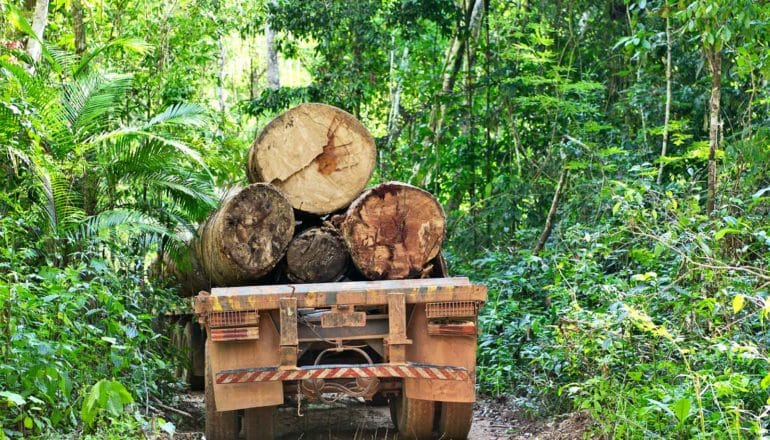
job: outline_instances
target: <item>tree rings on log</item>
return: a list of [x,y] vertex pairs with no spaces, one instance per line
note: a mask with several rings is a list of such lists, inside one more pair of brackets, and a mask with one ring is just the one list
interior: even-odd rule
[[293,209],[281,192],[269,184],[259,183],[249,185],[224,201],[219,209],[210,216],[200,227],[194,245],[195,254],[200,266],[213,285],[221,286],[236,285],[254,281],[268,274],[284,255],[293,234],[295,225]]
[[290,244],[286,254],[287,276],[290,281],[302,283],[319,282],[332,282],[339,281],[345,274],[348,264],[348,257],[347,250],[337,232],[327,227],[315,227],[307,230],[296,236]]
[[341,226],[342,236],[350,252],[351,259],[364,276],[372,280],[389,279],[421,278],[429,276],[433,266],[431,262],[439,253],[446,233],[446,221],[443,210],[434,196],[423,190],[407,184],[396,182],[388,182],[376,186],[366,191],[352,203]]
[[249,151],[247,171],[249,182],[270,182],[284,193],[293,207],[301,211],[316,214],[326,214],[346,207],[366,186],[374,169],[376,157],[375,143],[370,133],[355,117],[340,109],[325,104],[307,103],[298,106],[275,118],[261,131]]

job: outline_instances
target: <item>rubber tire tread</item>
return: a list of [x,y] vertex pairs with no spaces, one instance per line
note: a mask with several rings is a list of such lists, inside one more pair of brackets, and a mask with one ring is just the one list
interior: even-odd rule
[[251,408],[244,410],[243,423],[243,429],[246,440],[273,440],[274,436],[274,417],[276,406],[267,406],[265,407]]
[[397,428],[399,432],[399,439],[414,440],[428,440],[432,438],[434,416],[435,412],[435,401],[412,399],[402,396],[401,398],[391,399],[391,418],[395,417],[394,424]]
[[473,420],[473,403],[465,403],[441,402],[441,408],[438,426],[438,430],[439,438],[443,440],[463,440],[467,439]]

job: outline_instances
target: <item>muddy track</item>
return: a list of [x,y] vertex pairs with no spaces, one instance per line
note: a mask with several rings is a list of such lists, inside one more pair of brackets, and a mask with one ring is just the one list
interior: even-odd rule
[[[283,406],[277,411],[276,428],[281,440],[297,439],[310,440],[378,440],[399,439],[391,422],[388,408],[369,406],[353,399],[347,399],[332,405],[303,404],[298,415],[296,406]],[[591,424],[590,418],[581,412],[545,420],[527,419],[505,405],[488,400],[479,400],[474,409],[474,420],[469,440],[531,439],[554,440],[584,439]],[[204,438],[204,405],[202,393],[187,393],[179,396],[175,407],[188,413],[193,417],[174,417],[178,427],[174,440],[199,440]]]

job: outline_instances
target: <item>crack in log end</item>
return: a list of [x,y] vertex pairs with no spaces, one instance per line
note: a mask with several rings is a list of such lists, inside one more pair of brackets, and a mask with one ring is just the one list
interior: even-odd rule
[[331,213],[347,206],[366,186],[375,168],[376,150],[373,138],[366,128],[350,114],[332,106],[315,103],[307,103],[296,107],[279,116],[265,127],[252,145],[249,154],[249,181],[269,181],[283,192],[294,208],[304,212],[320,215]]

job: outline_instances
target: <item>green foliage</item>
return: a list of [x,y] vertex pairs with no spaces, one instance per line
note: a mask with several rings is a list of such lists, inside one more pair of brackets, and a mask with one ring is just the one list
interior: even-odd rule
[[86,394],[82,404],[80,415],[86,427],[92,427],[99,413],[105,413],[108,417],[115,418],[119,417],[124,411],[124,406],[134,401],[131,395],[119,381],[102,379],[91,387]]
[[[483,392],[509,397],[516,406],[539,416],[584,408],[596,419],[596,435],[621,438],[737,438],[766,436],[769,376],[767,331],[770,254],[770,88],[770,8],[767,3],[738,0],[648,1],[480,2],[419,0],[339,2],[210,0],[85,2],[87,50],[76,55],[69,3],[52,3],[42,44],[44,58],[33,67],[20,42],[31,35],[30,12],[18,2],[0,2],[4,26],[0,26],[0,404],[0,436],[57,437],[88,428],[87,438],[127,438],[157,429],[172,433],[171,421],[148,422],[146,399],[166,394],[173,384],[162,313],[175,305],[172,291],[157,288],[146,276],[146,262],[160,254],[175,256],[216,202],[222,188],[243,182],[247,147],[268,118],[302,101],[335,103],[359,117],[374,134],[380,155],[374,179],[409,181],[435,192],[450,219],[447,250],[452,268],[490,286],[490,299],[481,316],[478,378]],[[711,56],[722,58],[717,213],[710,220],[705,215]],[[265,88],[262,31],[268,22],[276,33],[282,88]],[[673,72],[667,155],[659,160],[664,131],[666,23],[671,25]],[[553,228],[543,250],[531,252],[547,221]],[[665,164],[662,184],[656,183],[658,160]],[[550,215],[557,186],[562,191]]]

